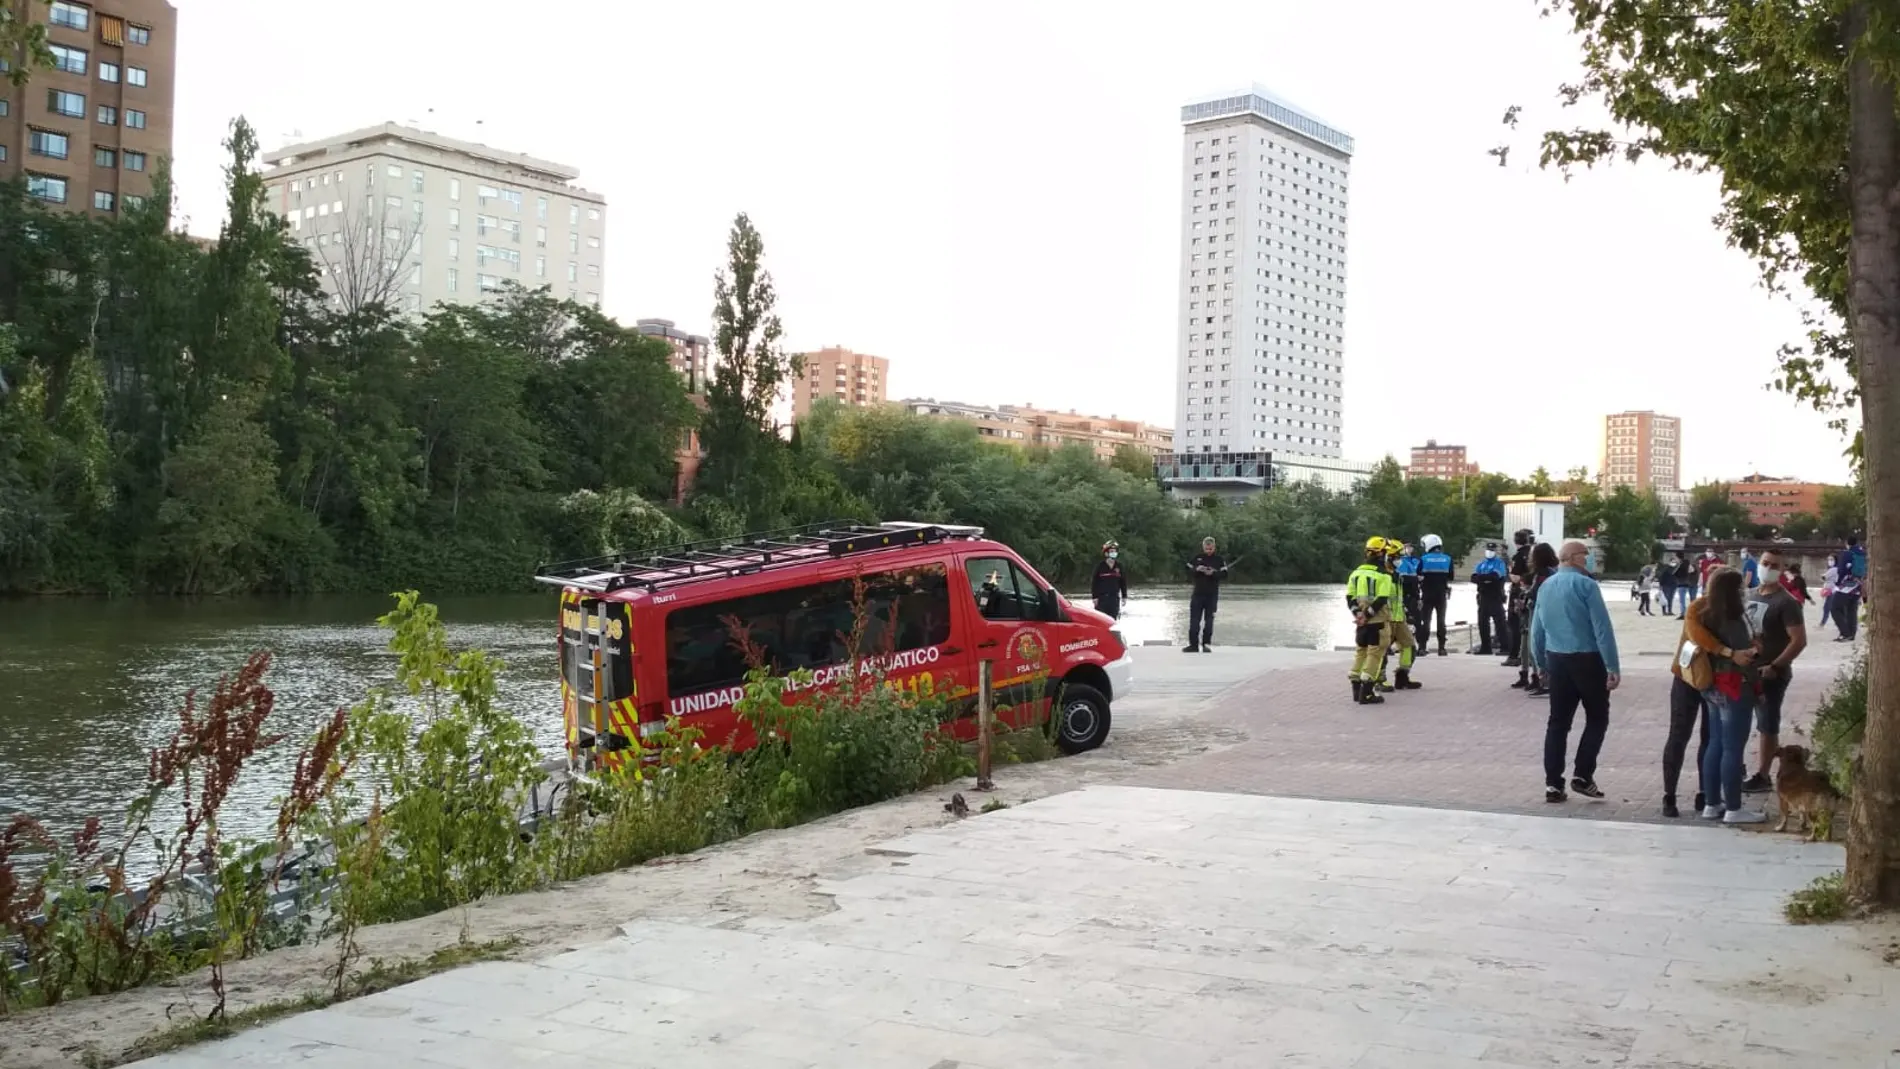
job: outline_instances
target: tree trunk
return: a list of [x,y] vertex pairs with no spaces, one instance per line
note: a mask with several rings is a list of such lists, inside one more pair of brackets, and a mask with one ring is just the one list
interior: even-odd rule
[[[1870,0],[1860,0],[1847,15],[1847,40],[1855,50],[1848,69],[1850,137],[1849,176],[1851,215],[1849,255],[1849,313],[1861,390],[1868,529],[1869,601],[1882,606],[1900,594],[1900,563],[1891,554],[1892,539],[1900,539],[1900,117],[1896,113],[1896,85],[1866,56],[1863,39],[1868,30]],[[1846,888],[1852,899],[1874,907],[1900,907],[1900,630],[1886,630],[1887,614],[1867,631],[1868,703],[1861,769],[1855,783],[1847,851]]]

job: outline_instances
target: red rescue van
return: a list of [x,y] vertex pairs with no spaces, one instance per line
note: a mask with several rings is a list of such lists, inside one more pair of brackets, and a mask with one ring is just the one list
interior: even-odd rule
[[[745,749],[754,741],[733,706],[742,697],[748,662],[728,623],[738,623],[776,675],[808,674],[814,687],[836,687],[851,670],[880,672],[887,684],[950,698],[952,733],[973,739],[980,661],[992,661],[992,700],[1018,723],[1041,721],[1056,696],[1056,741],[1068,753],[1099,747],[1109,733],[1111,703],[1130,692],[1133,659],[1110,617],[1066,600],[1005,544],[986,539],[981,528],[887,522],[874,526],[836,524],[693,543],[645,553],[568,562],[540,569],[536,580],[561,587],[559,647],[569,760],[580,766],[616,767],[642,752],[642,741],[662,731],[671,719],[700,730],[704,741]],[[865,621],[859,650],[849,649],[862,588]]]

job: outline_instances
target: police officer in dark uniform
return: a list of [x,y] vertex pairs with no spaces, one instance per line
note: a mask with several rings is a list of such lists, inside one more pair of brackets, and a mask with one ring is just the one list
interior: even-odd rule
[[1506,562],[1499,557],[1498,543],[1487,542],[1483,558],[1475,567],[1471,578],[1476,590],[1480,643],[1479,654],[1486,655],[1505,652],[1510,633],[1505,614],[1507,591],[1509,584],[1509,571]]
[[1420,622],[1417,633],[1421,646],[1426,640],[1434,617],[1436,617],[1436,639],[1438,656],[1446,656],[1446,608],[1454,566],[1452,558],[1443,551],[1441,538],[1434,534],[1426,534],[1421,542],[1426,552],[1420,560],[1421,604]]

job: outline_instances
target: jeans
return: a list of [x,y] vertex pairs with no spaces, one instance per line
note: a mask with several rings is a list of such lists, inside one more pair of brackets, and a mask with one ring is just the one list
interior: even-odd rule
[[1659,586],[1661,596],[1660,601],[1661,607],[1664,614],[1672,614],[1677,588],[1673,584]]
[[1563,774],[1569,734],[1577,708],[1581,705],[1585,715],[1585,725],[1579,740],[1574,763],[1574,777],[1587,782],[1593,780],[1598,757],[1607,731],[1610,702],[1606,664],[1598,653],[1552,653],[1547,655],[1545,670],[1550,699],[1544,758],[1547,785],[1556,789],[1564,788]]
[[1669,728],[1663,754],[1664,793],[1673,798],[1676,794],[1691,732],[1699,726],[1699,738],[1695,767],[1698,773],[1698,791],[1706,794],[1709,782],[1701,777],[1701,769],[1709,748],[1710,728],[1708,713],[1702,694],[1679,677],[1673,679],[1670,694]]
[[1852,639],[1857,636],[1860,601],[1859,592],[1845,593],[1837,591],[1833,598],[1833,605],[1836,624],[1842,637]]
[[1745,775],[1745,751],[1751,728],[1754,699],[1751,689],[1744,683],[1739,699],[1731,699],[1713,687],[1702,694],[1708,705],[1713,737],[1702,759],[1702,776],[1707,787],[1719,786],[1722,804],[1729,811],[1742,809],[1742,786]]
[[1205,647],[1211,644],[1214,617],[1217,609],[1217,596],[1197,593],[1190,597],[1189,614],[1190,618],[1188,642],[1189,646]]

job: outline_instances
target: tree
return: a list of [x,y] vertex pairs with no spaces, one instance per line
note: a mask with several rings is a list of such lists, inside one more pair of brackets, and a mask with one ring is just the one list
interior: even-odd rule
[[744,513],[748,523],[763,526],[775,521],[783,478],[784,449],[770,416],[784,385],[801,371],[802,362],[784,352],[780,345],[782,326],[775,310],[776,294],[770,275],[762,265],[764,246],[760,234],[743,212],[736,217],[728,239],[728,266],[716,273],[714,318],[717,361],[706,395],[707,408],[701,423],[701,441],[708,455],[698,476],[698,491],[722,496]]
[[1140,447],[1128,444],[1119,445],[1112,460],[1112,466],[1137,478],[1151,479],[1155,478],[1155,463],[1153,455]]
[[1853,487],[1828,487],[1822,491],[1819,502],[1820,512],[1818,519],[1818,532],[1831,539],[1842,540],[1849,536],[1861,534],[1866,529],[1866,506],[1861,494]]
[[[1551,131],[1542,137],[1542,163],[1563,168],[1655,155],[1678,167],[1720,174],[1723,207],[1718,217],[1734,245],[1754,258],[1772,289],[1796,279],[1826,310],[1812,319],[1806,346],[1784,348],[1779,387],[1824,410],[1859,402],[1869,542],[1877,547],[1900,535],[1900,101],[1896,97],[1900,41],[1891,0],[1753,0],[1715,6],[1700,0],[1543,0],[1548,11],[1568,15],[1582,45],[1586,77],[1560,94],[1566,99],[1599,98],[1629,136],[1598,128]],[[1868,905],[1900,905],[1900,630],[1875,627],[1869,635],[1867,723],[1848,839],[1846,885],[1850,897]],[[1892,553],[1870,553],[1870,604],[1883,604],[1900,585]]]
[[419,307],[401,307],[404,289],[420,270],[424,226],[420,219],[404,217],[378,200],[377,207],[369,210],[346,198],[341,211],[331,215],[336,229],[316,235],[315,257],[339,311],[352,316],[376,305],[396,311],[421,312]]
[[1811,513],[1799,512],[1789,516],[1781,526],[1781,535],[1795,542],[1813,541],[1820,536],[1821,520]]
[[1618,485],[1603,500],[1597,524],[1599,544],[1603,552],[1603,568],[1625,574],[1637,572],[1655,557],[1655,531],[1666,515],[1660,500],[1653,491],[1637,494],[1629,485]]
[[0,54],[14,62],[5,77],[13,87],[25,86],[35,70],[51,69],[54,61],[47,39],[47,24],[43,19],[32,17],[31,10],[36,4],[42,8],[50,8],[51,0],[27,0],[16,7],[12,5],[0,5]]

